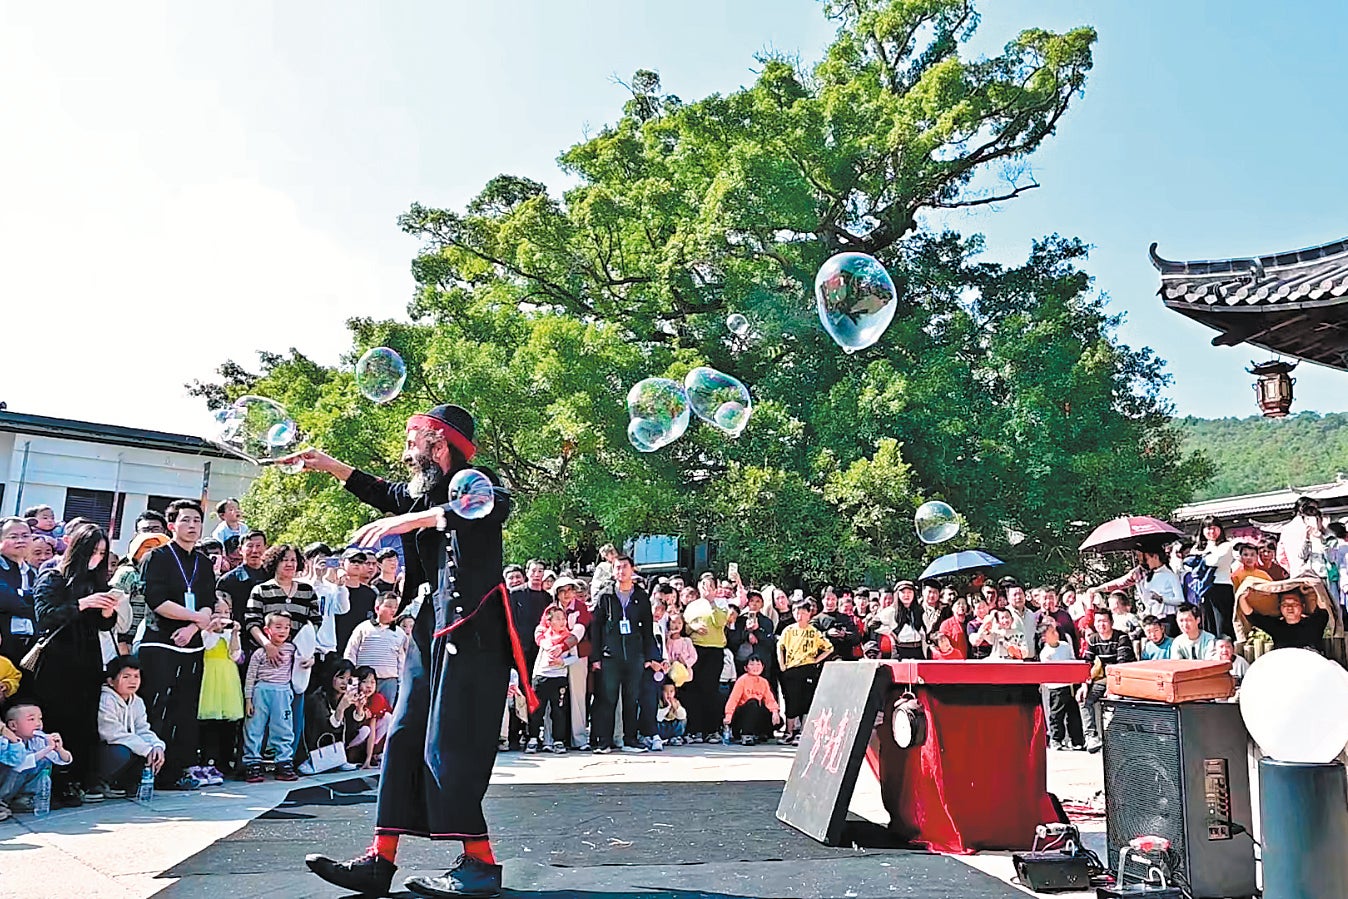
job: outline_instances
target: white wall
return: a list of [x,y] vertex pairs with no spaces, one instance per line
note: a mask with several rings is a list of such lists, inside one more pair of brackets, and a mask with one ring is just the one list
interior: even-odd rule
[[[248,462],[169,451],[0,432],[0,474],[5,474],[6,485],[2,512],[13,515],[17,503],[21,507],[46,503],[62,514],[68,487],[126,493],[118,551],[124,551],[133,533],[134,519],[145,509],[149,495],[197,498],[201,495],[204,464],[211,463],[209,490],[212,502],[231,496],[243,496],[256,476],[256,469]],[[21,499],[18,492],[25,445],[31,443]],[[207,530],[215,525],[207,509]]]

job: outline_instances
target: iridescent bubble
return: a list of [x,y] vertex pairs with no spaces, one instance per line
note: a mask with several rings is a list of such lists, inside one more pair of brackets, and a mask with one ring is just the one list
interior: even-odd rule
[[298,474],[304,470],[304,463],[302,459],[296,459],[289,462],[277,464],[277,469],[286,474]]
[[298,431],[292,418],[281,404],[268,398],[252,395],[244,395],[216,415],[216,431],[210,438],[213,443],[255,462],[274,459],[290,454],[290,447],[298,437]]
[[298,429],[293,421],[289,420],[274,424],[267,434],[267,442],[270,447],[277,449],[284,448],[294,443],[298,435]]
[[733,437],[738,437],[747,425],[752,411],[747,406],[737,401],[729,401],[719,406],[713,417],[713,424],[718,428]]
[[873,345],[890,325],[896,310],[896,291],[891,278],[883,266],[871,256],[859,253],[841,253],[828,259],[816,275],[815,287],[818,315],[825,330],[840,347],[850,353]]
[[660,442],[663,434],[662,430],[659,425],[648,419],[635,418],[630,420],[627,429],[628,439],[632,446],[640,452],[647,453],[656,451],[665,444]]
[[930,501],[920,505],[915,514],[915,527],[918,538],[925,544],[937,544],[950,540],[960,532],[960,523],[957,515],[951,506],[941,501]]
[[494,508],[495,498],[495,489],[488,477],[478,470],[469,468],[460,471],[451,478],[448,490],[448,505],[451,511],[463,518],[471,520],[480,519],[490,514]]
[[737,313],[731,313],[726,320],[726,326],[731,333],[738,337],[743,337],[748,333],[750,325],[749,321],[744,315]]
[[663,378],[647,378],[632,386],[626,398],[630,420],[628,430],[629,441],[642,452],[654,451],[679,439],[686,431],[690,421],[690,414],[684,389],[678,382]]
[[383,404],[393,401],[401,392],[406,379],[406,367],[404,361],[396,351],[386,347],[377,347],[366,351],[358,361],[355,368],[355,381],[362,395],[376,403]]
[[[692,412],[708,423],[736,436],[742,431],[752,413],[752,401],[747,387],[737,379],[710,367],[698,367],[690,371],[685,379],[684,386]],[[735,427],[733,431],[723,426],[718,420],[718,412]],[[725,412],[720,411],[728,405],[732,407]]]

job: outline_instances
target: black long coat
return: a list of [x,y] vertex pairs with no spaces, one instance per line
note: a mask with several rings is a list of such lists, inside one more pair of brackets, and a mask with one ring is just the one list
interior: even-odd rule
[[[493,511],[483,519],[464,520],[448,508],[448,480],[426,497],[413,497],[404,483],[391,483],[357,470],[346,481],[346,490],[374,508],[393,514],[426,511],[438,505],[445,510],[447,527],[458,534],[457,602],[442,602],[435,591],[422,605],[415,622],[384,757],[376,815],[377,834],[409,834],[439,839],[485,839],[487,830],[481,804],[491,775],[513,654],[509,610],[501,580],[503,564],[502,526],[510,511],[509,495],[498,493]],[[426,527],[402,536],[405,564],[404,601],[409,602],[427,582],[436,592],[448,534]],[[456,629],[448,636],[434,636],[453,623]],[[480,469],[497,485],[495,473]]]

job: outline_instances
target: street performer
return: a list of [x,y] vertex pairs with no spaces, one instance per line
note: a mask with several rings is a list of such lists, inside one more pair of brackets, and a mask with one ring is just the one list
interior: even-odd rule
[[[403,460],[412,474],[409,483],[389,483],[310,448],[294,455],[306,469],[331,473],[357,498],[390,516],[360,528],[353,539],[357,545],[372,545],[387,535],[401,535],[406,563],[403,606],[420,594],[425,597],[417,614],[385,750],[378,795],[374,842],[362,856],[341,863],[318,854],[306,857],[308,868],[331,884],[367,895],[387,895],[396,869],[395,854],[401,836],[463,841],[464,853],[443,877],[410,877],[404,886],[419,897],[496,896],[501,890],[502,870],[494,858],[481,805],[492,771],[511,667],[524,664],[501,577],[503,562],[502,526],[510,511],[509,497],[499,490],[491,513],[473,521],[457,515],[449,502],[448,485],[453,475],[469,466],[476,452],[473,417],[459,406],[443,405],[408,420]],[[520,670],[520,684],[529,685],[529,671]],[[495,485],[500,483],[492,471],[480,469]]]

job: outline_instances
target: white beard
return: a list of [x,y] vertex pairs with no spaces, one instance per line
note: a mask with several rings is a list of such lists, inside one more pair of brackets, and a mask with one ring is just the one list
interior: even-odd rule
[[437,488],[445,479],[445,474],[436,463],[428,460],[426,467],[418,465],[408,484],[408,490],[411,495],[418,498],[426,496]]

